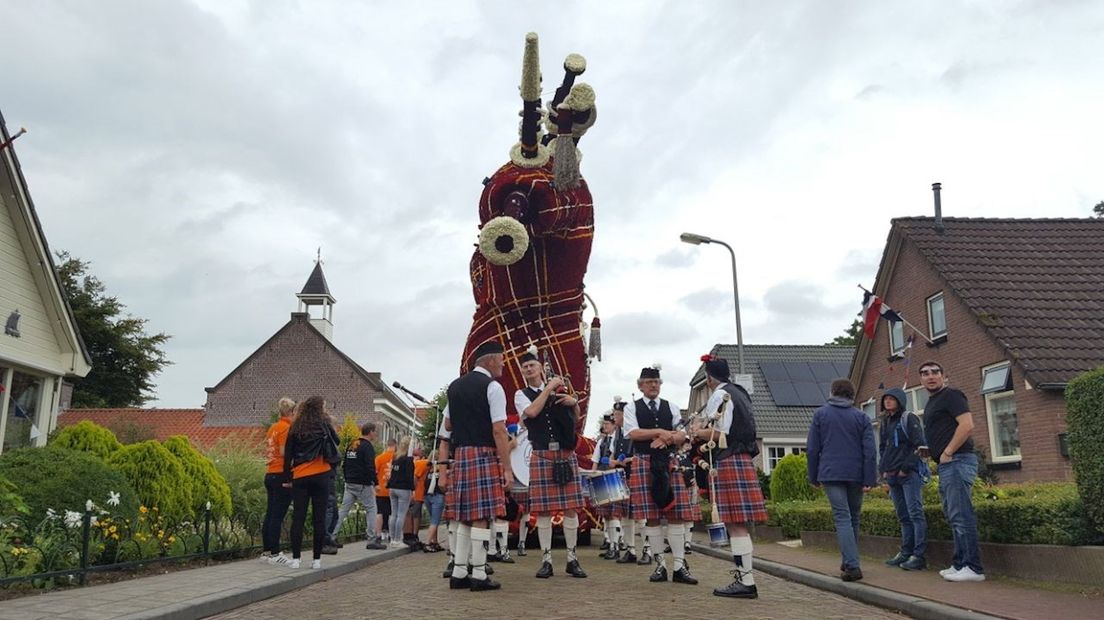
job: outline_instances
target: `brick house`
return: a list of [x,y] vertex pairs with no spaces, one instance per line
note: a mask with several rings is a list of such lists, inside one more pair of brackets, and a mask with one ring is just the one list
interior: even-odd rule
[[1071,480],[1072,473],[1065,441],[1064,387],[1077,374],[1104,365],[1104,219],[1003,219],[910,217],[893,219],[873,290],[910,324],[878,321],[874,339],[861,339],[850,374],[858,389],[858,401],[871,416],[884,386],[905,386],[911,410],[921,412],[927,397],[916,371],[922,360],[933,359],[943,365],[949,384],[966,392],[976,426],[972,438],[1004,482]]
[[216,385],[207,389],[204,426],[247,426],[269,424],[278,400],[284,395],[299,400],[315,394],[325,397],[329,408],[339,421],[351,413],[359,423],[373,421],[378,423],[382,440],[411,432],[416,424],[413,410],[382,380],[379,372],[368,372],[333,344],[333,306],[337,302],[330,292],[319,261],[298,295],[298,310],[291,314],[290,320]]
[[260,452],[265,429],[262,425],[242,426],[204,426],[204,409],[116,408],[90,409],[70,409],[61,413],[58,418],[59,429],[86,420],[112,430],[124,444],[149,439],[162,441],[176,435],[186,435],[193,444],[201,449],[208,449],[221,439],[236,436],[242,441],[256,444]]
[[[831,380],[847,376],[855,349],[849,346],[825,345],[744,345],[745,373],[751,375],[752,385],[750,392],[761,454],[754,459],[757,466],[768,474],[785,455],[804,453],[808,431],[814,411],[826,402]],[[709,397],[703,363],[690,381],[691,391],[687,411],[697,411],[704,407]],[[726,359],[735,374],[738,367],[737,345],[717,344],[709,353]]]

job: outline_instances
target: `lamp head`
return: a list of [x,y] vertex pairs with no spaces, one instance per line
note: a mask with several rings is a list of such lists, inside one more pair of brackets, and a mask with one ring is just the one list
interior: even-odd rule
[[705,236],[692,233],[682,233],[679,238],[682,242],[694,245],[698,245],[703,243],[707,244],[712,242],[711,238]]

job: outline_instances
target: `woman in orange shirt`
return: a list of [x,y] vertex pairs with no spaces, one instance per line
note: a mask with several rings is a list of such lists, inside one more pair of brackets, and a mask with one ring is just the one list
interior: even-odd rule
[[320,556],[326,535],[325,521],[327,504],[330,490],[333,486],[333,464],[340,460],[339,439],[330,416],[324,411],[324,400],[319,396],[312,396],[302,403],[289,431],[285,449],[284,472],[290,476],[293,501],[293,516],[290,534],[292,550],[291,568],[299,568],[302,543],[307,510],[309,501],[312,512],[313,536],[313,557],[312,568],[321,568]]
[[292,499],[291,490],[283,485],[290,482],[284,472],[285,446],[297,403],[287,397],[279,399],[278,406],[280,418],[271,425],[266,434],[266,447],[267,465],[264,481],[267,498],[267,506],[262,529],[262,540],[264,548],[261,559],[277,565],[285,564],[289,561],[280,551],[279,541],[281,528]]

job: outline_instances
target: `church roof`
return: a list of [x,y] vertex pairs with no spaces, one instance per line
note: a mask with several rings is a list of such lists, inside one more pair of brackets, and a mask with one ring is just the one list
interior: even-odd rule
[[300,296],[327,296],[333,298],[330,292],[322,269],[321,262],[317,262],[307,281],[299,295]]

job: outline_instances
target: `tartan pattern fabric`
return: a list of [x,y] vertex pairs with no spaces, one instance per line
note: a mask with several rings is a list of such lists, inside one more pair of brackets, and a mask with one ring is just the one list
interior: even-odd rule
[[505,498],[502,486],[502,473],[496,450],[490,447],[461,447],[456,449],[455,459],[450,472],[450,484],[446,501],[448,518],[464,522],[491,519],[505,515]]
[[[550,451],[534,450],[530,456],[530,476],[529,509],[533,514],[582,509],[585,503],[580,482],[576,456],[573,451],[568,450]],[[558,458],[570,460],[573,474],[572,480],[561,486],[553,481],[553,462]]]
[[524,515],[530,512],[529,505],[529,496],[528,487],[522,487],[527,489],[523,491],[515,486],[510,492],[510,494],[519,507],[519,516]]
[[[695,521],[696,502],[684,482],[681,472],[671,472],[671,483],[675,498],[673,509],[661,512],[652,497],[650,487],[650,454],[635,454],[633,461],[632,472],[629,477],[631,517],[635,519],[656,519],[664,517],[678,521]],[[700,508],[697,508],[697,518],[700,518]]]
[[596,507],[597,515],[605,519],[620,519],[628,516],[628,500],[623,500]]
[[747,454],[735,454],[716,463],[717,477],[715,484],[718,510],[721,521],[728,523],[744,523],[748,522],[763,523],[767,521],[768,517],[757,473],[751,457]]

